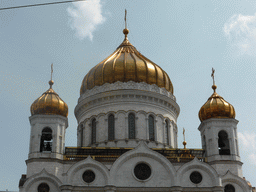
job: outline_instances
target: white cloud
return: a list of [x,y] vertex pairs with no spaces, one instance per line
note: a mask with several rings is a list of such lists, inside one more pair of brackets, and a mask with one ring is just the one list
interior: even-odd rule
[[82,40],[86,38],[87,36],[91,41],[93,38],[93,33],[98,25],[102,24],[105,20],[105,19],[102,14],[102,8],[101,1],[99,0],[86,0],[88,1],[80,2],[76,2],[72,3],[74,7],[69,7],[67,10],[70,17],[70,25],[73,30],[75,30],[77,37],[81,39]]
[[224,28],[224,32],[225,34],[229,39],[233,45],[237,47],[241,54],[256,55],[256,14],[252,16],[246,16],[239,14],[240,15],[235,15],[233,16],[225,23]]
[[250,162],[255,165],[256,165],[256,134],[254,133],[244,133],[238,132],[238,136],[240,144],[240,150],[243,149],[242,151],[247,153],[244,154],[248,156],[247,158],[250,159]]

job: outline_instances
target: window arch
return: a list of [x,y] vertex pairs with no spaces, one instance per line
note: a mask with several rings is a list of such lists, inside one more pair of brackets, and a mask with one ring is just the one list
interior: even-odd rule
[[235,189],[233,185],[229,184],[227,184],[224,189],[224,192],[235,192]]
[[94,119],[96,118],[92,119],[91,126],[92,126],[91,133],[91,144],[92,144],[96,143],[96,119]]
[[135,124],[135,117],[134,113],[130,113],[128,116],[128,125],[129,139],[135,139],[136,136],[135,131],[136,131]]
[[115,119],[113,114],[110,114],[108,117],[108,140],[115,140]]
[[218,142],[219,154],[222,155],[230,155],[230,150],[229,143],[228,134],[224,131],[223,130],[219,132],[218,135]]
[[165,128],[164,132],[165,136],[165,140],[166,144],[170,145],[169,144],[169,121],[167,120],[165,120]]
[[40,148],[40,152],[46,151],[50,151],[51,153],[52,149],[52,132],[51,128],[47,127],[43,129],[42,132],[41,139]]
[[38,192],[49,192],[50,190],[50,186],[49,188],[48,184],[44,183],[41,183],[38,187]]
[[154,129],[155,129],[154,121],[154,117],[151,115],[150,114],[148,120],[149,134],[149,140],[154,141],[155,139]]

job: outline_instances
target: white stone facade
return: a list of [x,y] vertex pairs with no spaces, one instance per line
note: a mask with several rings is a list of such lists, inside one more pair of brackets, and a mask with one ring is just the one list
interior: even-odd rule
[[[30,142],[29,155],[29,159],[34,158],[52,158],[63,159],[62,155],[63,156],[65,148],[65,131],[68,126],[68,122],[67,118],[64,117],[59,115],[34,115],[29,118],[31,126]],[[40,139],[41,141],[42,132],[44,128],[50,128],[52,131],[53,142],[52,143],[52,149],[51,153],[45,153],[47,152],[41,153],[40,150]]]
[[[204,161],[195,157],[185,162],[180,161],[172,162],[168,156],[164,156],[154,150],[175,150],[177,146],[177,120],[179,113],[179,107],[175,100],[175,97],[164,89],[156,86],[142,83],[129,82],[125,83],[117,82],[113,84],[106,84],[100,87],[96,87],[86,92],[79,98],[75,113],[78,122],[77,135],[77,147],[83,147],[80,149],[94,148],[103,149],[131,149],[121,155],[113,162],[95,160],[93,155],[78,161],[65,158],[65,131],[68,126],[67,118],[57,115],[35,115],[30,117],[31,131],[30,149],[27,164],[27,171],[26,180],[20,185],[20,192],[37,192],[39,184],[46,183],[50,188],[49,192],[69,192],[102,191],[110,192],[119,191],[171,191],[175,192],[194,191],[224,192],[224,187],[229,184],[233,186],[236,192],[252,192],[252,187],[243,179],[242,170],[242,164],[239,156],[237,136],[237,119],[209,119],[202,122],[198,129],[201,133],[202,147],[205,151]],[[230,155],[221,155],[219,151],[220,142],[218,137],[219,131],[226,131],[228,138]],[[47,127],[51,129],[52,141],[51,150],[41,150],[42,144],[42,130]],[[135,167],[141,163],[147,165],[150,169],[150,174],[148,178],[142,180],[136,176]],[[135,115],[135,139],[129,139],[128,117],[131,112]],[[114,140],[108,140],[108,118],[110,114],[114,115]],[[154,120],[154,140],[149,139],[149,118],[150,114]],[[87,170],[94,173],[95,177],[92,182],[84,182],[83,175]],[[192,181],[191,175],[196,172],[201,175],[201,180],[198,184]],[[92,142],[92,119],[96,120],[96,127],[95,142]],[[183,149],[184,155],[188,151]]]
[[[78,128],[78,146],[119,147],[135,147],[138,145],[138,141],[145,140],[149,140],[148,118],[150,114],[154,117],[155,141],[149,143],[150,147],[155,148],[159,147],[160,148],[166,147],[177,148],[177,128],[176,124],[179,113],[179,107],[175,101],[175,97],[164,89],[163,88],[159,88],[155,85],[149,85],[145,83],[137,83],[129,81],[131,82],[125,83],[117,82],[113,84],[105,84],[100,87],[96,87],[91,90],[84,93],[79,99],[78,105],[76,106],[75,113],[79,125]],[[128,142],[128,117],[129,113],[133,113],[136,119],[135,122],[135,141],[129,140]],[[108,141],[108,115],[113,114],[115,118],[115,137],[114,141]],[[96,118],[96,143],[92,144],[91,139],[92,119]],[[169,138],[167,139],[165,135],[165,131],[166,121],[168,124],[168,134]]]
[[[243,176],[242,171],[242,164],[240,160],[238,145],[237,130],[237,125],[238,121],[235,119],[226,118],[226,119],[211,118],[202,122],[198,129],[201,133],[202,143],[206,144],[207,157],[208,161],[220,174],[224,174],[228,171],[231,171],[232,173],[241,177]],[[227,133],[230,150],[230,155],[219,155],[218,139],[218,134],[220,131],[224,131]],[[205,142],[204,139],[202,139],[205,138]]]
[[[219,192],[223,191],[223,186],[228,183],[234,185],[237,192],[248,192],[252,190],[248,185],[245,180],[229,171],[223,175],[221,175],[210,165],[200,161],[196,158],[188,163],[182,163],[174,165],[168,160],[157,152],[151,150],[143,141],[134,149],[124,154],[119,158],[110,166],[106,165],[94,160],[90,157],[84,160],[74,163],[71,162],[67,163],[55,160],[44,160],[40,159],[34,160],[28,160],[27,163],[32,165],[29,167],[35,171],[32,175],[28,175],[28,179],[20,190],[20,192],[28,192],[36,191],[39,184],[43,182],[49,184],[51,191],[63,191],[67,192],[80,191],[142,191],[172,191],[195,191],[195,189],[202,191],[212,191]],[[136,178],[133,171],[136,164],[137,164],[142,162],[147,164],[152,168],[152,173],[148,180],[142,181]],[[92,170],[96,175],[95,180],[91,183],[83,182],[82,175],[86,170]],[[203,178],[202,182],[198,184],[195,184],[190,181],[190,175],[193,171],[197,171],[201,173]]]

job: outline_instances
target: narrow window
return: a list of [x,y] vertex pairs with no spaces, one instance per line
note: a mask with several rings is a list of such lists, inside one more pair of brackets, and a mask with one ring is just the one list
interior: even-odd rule
[[38,192],[49,192],[50,190],[50,186],[49,188],[48,184],[44,183],[41,183],[38,187]]
[[218,142],[219,154],[222,155],[230,155],[230,149],[229,145],[228,134],[224,131],[220,131],[218,134]]
[[108,116],[108,140],[115,140],[115,131],[114,133],[115,128],[115,124],[114,115],[112,114]]
[[165,135],[165,141],[168,146],[169,144],[169,123],[167,119],[165,122],[165,133],[164,131]]
[[206,143],[206,139],[205,134],[202,139],[202,147],[204,150],[204,156],[207,156],[207,150]]
[[50,151],[51,153],[52,149],[52,130],[49,128],[47,127],[43,129],[42,132],[41,139],[40,148],[40,152],[46,151]]
[[59,136],[59,153],[62,153],[62,138],[63,137]]
[[95,118],[93,119],[91,124],[92,124],[91,139],[91,144],[97,143],[96,142],[96,119]]
[[132,113],[131,112],[128,116],[128,127],[129,135],[129,139],[135,139],[135,115]]
[[154,133],[154,118],[151,114],[148,119],[149,134],[149,140],[154,141],[155,140],[154,136],[155,138]]

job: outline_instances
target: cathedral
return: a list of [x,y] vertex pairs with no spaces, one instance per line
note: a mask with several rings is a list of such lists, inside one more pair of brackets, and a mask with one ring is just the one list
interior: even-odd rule
[[[77,147],[65,147],[65,134],[68,127],[68,106],[53,89],[53,80],[48,81],[50,88],[31,104],[31,115],[29,119],[31,127],[28,159],[26,161],[27,173],[21,176],[19,187],[19,192],[83,192],[92,191],[119,192],[140,191],[151,192],[155,191],[182,192],[252,192],[256,189],[243,178],[242,165],[239,154],[237,127],[238,122],[235,118],[235,108],[216,92],[217,86],[213,83],[213,93],[199,110],[199,118],[201,122],[198,128],[201,136],[202,149],[187,149],[184,136],[183,148],[178,148],[177,133],[177,121],[180,111],[179,106],[176,102],[173,85],[167,73],[159,66],[144,56],[129,42],[128,37],[129,30],[125,27],[124,32],[124,40],[111,55],[95,66],[86,74],[81,84],[80,95],[75,110],[75,116],[78,122],[77,131]],[[214,80],[214,70],[212,74]]]

